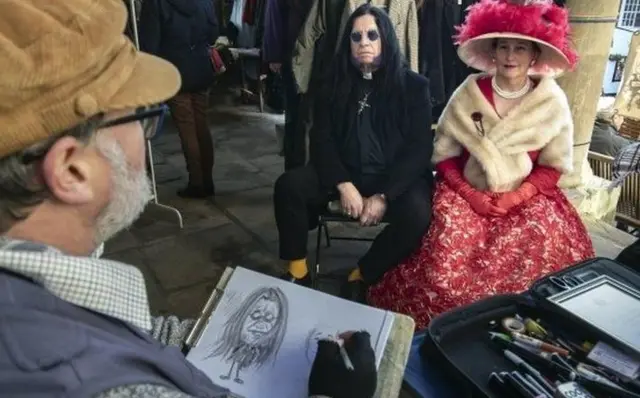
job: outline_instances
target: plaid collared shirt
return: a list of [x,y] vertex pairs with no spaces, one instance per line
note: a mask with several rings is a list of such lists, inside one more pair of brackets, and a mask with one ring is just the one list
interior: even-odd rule
[[[126,321],[149,332],[156,339],[164,344],[181,347],[188,332],[195,325],[192,319],[180,320],[174,316],[151,318],[143,274],[135,267],[114,261],[100,259],[103,249],[102,245],[89,257],[78,257],[66,255],[54,248],[35,242],[16,240],[0,237],[0,267],[28,277],[35,281],[60,298],[81,307]],[[169,387],[153,384],[133,384],[114,388],[99,394],[96,398],[141,398],[145,397],[164,398],[195,398]],[[237,395],[229,393],[218,396],[229,398],[243,398]]]
[[627,177],[634,173],[640,173],[640,142],[628,144],[619,151],[614,160],[612,167],[613,180],[612,187],[621,185]]
[[102,251],[102,247],[91,257],[79,257],[66,255],[54,248],[35,242],[15,240],[2,237],[0,241],[0,267],[25,276],[40,284],[53,294],[66,301],[81,307],[128,322],[148,332],[152,330],[152,324],[144,277],[136,267],[113,261],[98,258]]

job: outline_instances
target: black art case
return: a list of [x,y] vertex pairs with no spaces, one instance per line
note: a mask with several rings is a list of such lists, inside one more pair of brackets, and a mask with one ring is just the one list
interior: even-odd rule
[[433,319],[426,334],[420,353],[431,363],[437,364],[442,377],[448,378],[451,385],[459,386],[459,394],[455,395],[460,398],[473,397],[481,397],[500,398],[500,395],[489,388],[488,381],[490,373],[495,372],[516,370],[515,366],[509,361],[504,356],[488,338],[488,333],[491,329],[490,323],[517,314],[534,319],[542,318],[552,327],[575,333],[577,338],[593,342],[602,341],[618,349],[625,350],[616,341],[578,318],[569,315],[545,299],[554,293],[548,289],[555,286],[550,281],[550,277],[589,275],[607,275],[629,286],[640,290],[640,275],[624,265],[606,258],[595,258],[567,268],[536,281],[527,292],[517,295],[503,295],[493,296],[468,305],[451,310]]

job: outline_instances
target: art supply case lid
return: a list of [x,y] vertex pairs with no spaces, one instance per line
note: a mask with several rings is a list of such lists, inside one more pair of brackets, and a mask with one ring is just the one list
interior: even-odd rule
[[432,363],[437,363],[443,378],[449,379],[451,385],[459,386],[460,391],[457,396],[461,398],[472,397],[500,398],[500,395],[488,388],[487,383],[490,373],[516,369],[514,365],[492,344],[488,337],[491,321],[497,321],[518,314],[535,319],[540,318],[563,329],[579,330],[580,334],[596,341],[602,341],[616,348],[620,345],[611,338],[577,318],[568,315],[546,300],[551,294],[550,287],[555,285],[550,281],[552,277],[573,277],[589,274],[593,276],[607,275],[633,288],[640,289],[640,275],[630,268],[612,260],[603,258],[594,258],[548,275],[533,283],[527,292],[520,294],[491,296],[471,304],[453,309],[434,318],[430,324],[420,353]]

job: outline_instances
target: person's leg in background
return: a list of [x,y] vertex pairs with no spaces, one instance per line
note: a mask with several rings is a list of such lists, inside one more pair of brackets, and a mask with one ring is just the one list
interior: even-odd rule
[[200,155],[200,162],[202,173],[203,188],[204,192],[207,196],[215,195],[215,188],[212,174],[215,158],[213,142],[209,125],[208,115],[209,101],[209,91],[207,90],[192,94],[192,99],[196,129]]
[[294,75],[291,66],[291,60],[286,61],[288,62],[283,63],[281,72],[284,89],[285,101],[285,121],[283,145],[285,161],[285,171],[291,170],[305,165],[306,161],[306,144],[304,139],[304,135],[300,130],[299,122],[300,106],[300,94],[298,94]]
[[189,179],[187,187],[177,192],[179,196],[189,198],[201,198],[207,196],[204,189],[204,180],[202,170],[201,154],[193,103],[193,93],[179,93],[168,102],[173,120],[178,130],[181,142],[183,153],[185,157]]
[[280,258],[288,262],[288,271],[282,278],[292,282],[310,287],[311,281],[308,270],[307,255],[308,231],[312,227],[311,220],[317,216],[317,209],[327,205],[329,192],[323,193],[315,170],[310,165],[285,172],[277,180],[274,187],[274,210],[279,236],[279,246]]
[[367,286],[376,282],[389,270],[396,266],[411,254],[419,245],[423,236],[427,233],[431,219],[431,190],[426,180],[419,180],[404,193],[389,204],[385,218],[389,223],[375,239],[367,253],[361,258],[356,269],[352,271],[348,281],[343,287],[342,293],[343,297],[355,301],[364,302]]

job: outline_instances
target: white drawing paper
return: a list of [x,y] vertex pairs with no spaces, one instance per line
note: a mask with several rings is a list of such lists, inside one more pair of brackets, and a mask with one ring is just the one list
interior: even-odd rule
[[317,341],[324,337],[333,337],[342,332],[352,330],[367,330],[371,335],[371,340],[376,356],[376,364],[379,366],[393,323],[393,313],[358,304],[239,267],[237,267],[229,281],[217,307],[204,330],[198,344],[189,352],[187,359],[211,378],[213,382],[247,398],[303,398],[308,396],[307,387],[308,377],[317,347]]

